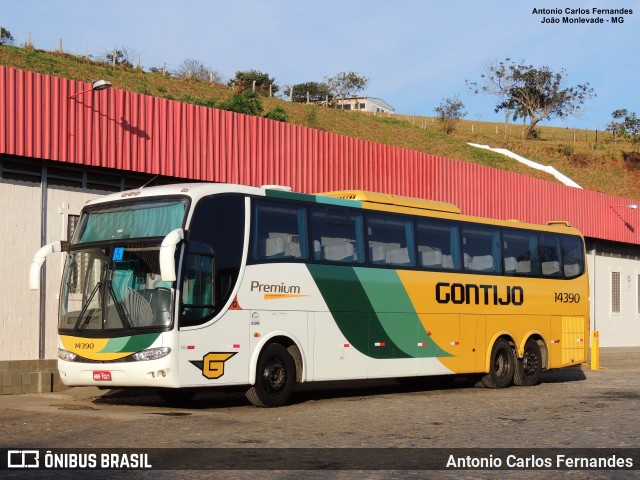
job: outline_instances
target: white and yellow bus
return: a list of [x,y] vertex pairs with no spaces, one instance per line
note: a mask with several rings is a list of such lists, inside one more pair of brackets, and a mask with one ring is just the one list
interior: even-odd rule
[[60,296],[58,369],[64,383],[71,386],[154,387],[165,397],[203,387],[246,385],[248,399],[257,406],[281,406],[287,401],[296,382],[480,373],[487,388],[538,384],[541,371],[586,362],[589,332],[588,281],[583,237],[565,222],[551,222],[545,226],[465,216],[452,204],[360,191],[336,192],[313,195],[300,194],[281,187],[259,188],[226,184],[184,184],[134,190],[107,196],[87,203],[72,241],[46,245],[34,256],[30,285],[38,287],[40,267],[49,253],[63,250],[67,257]]

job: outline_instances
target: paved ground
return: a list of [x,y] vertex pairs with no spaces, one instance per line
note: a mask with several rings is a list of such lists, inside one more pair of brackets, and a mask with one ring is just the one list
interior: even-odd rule
[[[215,392],[199,394],[188,408],[169,407],[152,392],[137,390],[126,391],[77,388],[55,394],[0,396],[1,447],[8,448],[245,448],[325,447],[338,448],[553,448],[640,448],[640,364],[611,364],[598,371],[575,368],[545,373],[540,386],[490,390],[459,380],[451,387],[401,385],[394,380],[359,383],[355,385],[328,383],[301,387],[295,392],[290,405],[276,409],[260,409],[252,406],[237,392]],[[491,478],[502,472],[439,472],[387,472],[359,472],[359,478],[427,478],[473,474],[473,478]],[[626,472],[572,472],[571,478],[633,478]],[[305,472],[282,471],[275,474],[261,471],[259,478],[301,478]],[[520,472],[515,478],[554,478],[560,472]],[[250,472],[227,471],[220,474],[226,478],[254,478]],[[355,472],[335,471],[328,478],[352,478]],[[204,472],[182,472],[180,476],[199,477]],[[163,472],[146,472],[151,479]],[[319,463],[325,468],[331,468],[331,463]],[[171,479],[177,472],[165,472]]]

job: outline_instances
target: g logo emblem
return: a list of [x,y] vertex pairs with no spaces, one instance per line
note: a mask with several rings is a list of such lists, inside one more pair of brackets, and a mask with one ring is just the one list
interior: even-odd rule
[[227,360],[234,356],[237,352],[231,353],[209,353],[203,357],[203,363],[202,372],[203,376],[209,379],[217,379],[224,375],[224,365]]

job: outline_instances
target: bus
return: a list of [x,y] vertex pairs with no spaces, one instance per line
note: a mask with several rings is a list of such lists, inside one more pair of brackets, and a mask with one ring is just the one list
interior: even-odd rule
[[58,369],[63,383],[69,386],[152,387],[164,398],[187,398],[202,387],[244,386],[248,400],[258,407],[276,407],[286,403],[295,384],[314,381],[420,377],[479,373],[486,388],[538,385],[542,371],[586,362],[589,336],[589,292],[583,237],[566,222],[556,221],[541,225],[466,216],[453,204],[357,190],[312,195],[293,192],[288,187],[193,183],[145,188],[113,194],[86,203],[72,240],[43,246],[34,257],[29,278],[32,288],[38,288],[41,265],[50,253],[63,252],[66,258],[60,294]]

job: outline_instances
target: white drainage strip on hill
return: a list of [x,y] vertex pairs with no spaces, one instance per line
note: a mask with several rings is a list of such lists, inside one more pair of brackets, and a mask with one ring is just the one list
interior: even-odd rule
[[554,167],[542,165],[514,153],[506,149],[489,147],[488,145],[479,145],[481,144],[468,143],[468,145],[478,148],[484,149],[504,155],[532,168],[543,171],[552,175],[553,176],[565,185],[577,188],[583,188],[575,182],[555,169]]

